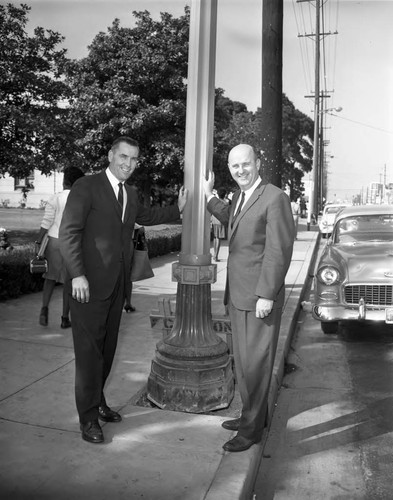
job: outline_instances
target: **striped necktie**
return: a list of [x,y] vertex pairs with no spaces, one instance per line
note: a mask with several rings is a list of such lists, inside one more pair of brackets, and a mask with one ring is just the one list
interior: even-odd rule
[[119,189],[118,194],[118,198],[117,198],[119,203],[122,210],[123,211],[124,200],[123,187],[123,183],[120,182],[118,185]]

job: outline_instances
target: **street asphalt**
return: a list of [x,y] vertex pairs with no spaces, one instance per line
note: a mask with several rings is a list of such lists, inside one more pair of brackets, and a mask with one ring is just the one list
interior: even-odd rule
[[[169,298],[176,294],[177,283],[171,281],[171,265],[179,259],[176,253],[152,259],[155,277],[133,284],[132,304],[137,308],[134,313],[123,313],[117,352],[106,392],[108,404],[121,413],[123,422],[103,424],[105,444],[89,444],[81,439],[74,399],[74,357],[71,331],[60,329],[61,305],[61,286],[57,286],[49,308],[49,324],[46,328],[37,324],[41,303],[41,292],[0,303],[0,349],[1,373],[0,398],[0,498],[16,500],[54,499],[59,500],[109,499],[184,500],[226,500],[251,498],[255,475],[260,462],[267,433],[261,443],[242,453],[225,453],[221,446],[234,434],[221,427],[222,420],[239,416],[240,402],[238,392],[227,409],[201,414],[167,411],[141,402],[157,344],[163,335],[162,321],[151,326],[150,315],[157,307],[159,298]],[[317,226],[307,232],[305,222],[301,220],[291,265],[286,278],[286,299],[270,397],[270,408],[274,409],[274,405],[284,372],[284,365],[316,252],[318,237]],[[217,281],[212,286],[212,314],[223,314],[222,298],[225,283],[227,246],[224,242],[217,264]]]

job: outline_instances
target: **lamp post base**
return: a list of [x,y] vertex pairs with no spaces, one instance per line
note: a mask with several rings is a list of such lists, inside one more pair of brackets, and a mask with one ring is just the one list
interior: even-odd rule
[[161,409],[194,413],[202,413],[228,407],[234,396],[234,383],[230,358],[226,354],[216,358],[187,359],[183,358],[174,359],[159,353],[163,345],[163,341],[158,345],[156,357],[153,361],[147,388],[147,398]]
[[232,369],[232,362],[227,345],[214,331],[212,327],[211,304],[211,283],[215,278],[215,266],[185,266],[174,264],[173,275],[178,281],[175,318],[172,330],[157,346],[156,356],[152,363],[151,371],[147,385],[147,398],[160,408],[169,410],[199,413],[228,407],[234,396],[234,379]]

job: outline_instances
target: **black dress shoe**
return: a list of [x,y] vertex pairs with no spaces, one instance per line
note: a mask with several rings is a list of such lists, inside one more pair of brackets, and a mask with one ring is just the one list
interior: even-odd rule
[[39,324],[43,326],[47,326],[48,324],[48,307],[42,307],[40,313],[39,320]]
[[226,451],[231,452],[239,452],[244,451],[250,448],[256,442],[253,440],[249,439],[242,436],[237,435],[232,439],[227,442],[223,445],[223,449]]
[[70,328],[71,327],[71,323],[68,317],[66,317],[62,316],[61,319],[61,325],[60,325],[62,329]]
[[240,422],[240,418],[235,419],[229,420],[222,422],[222,427],[228,430],[235,431],[239,430]]
[[82,432],[82,439],[88,442],[92,443],[96,443],[96,444],[104,442],[104,436],[101,427],[98,422],[98,420],[94,420],[79,425]]
[[123,419],[122,418],[120,414],[112,410],[107,406],[99,406],[99,419],[100,419],[106,422],[119,422]]

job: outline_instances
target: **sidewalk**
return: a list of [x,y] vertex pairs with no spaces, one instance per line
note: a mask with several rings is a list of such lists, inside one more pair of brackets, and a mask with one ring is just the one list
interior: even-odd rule
[[[20,298],[0,303],[0,360],[2,370],[0,392],[0,497],[14,500],[25,499],[72,500],[84,499],[209,500],[230,500],[250,497],[255,474],[261,458],[264,440],[243,453],[225,453],[221,447],[232,435],[220,426],[225,418],[238,416],[239,398],[237,393],[228,409],[201,415],[168,411],[133,405],[146,383],[156,345],[163,335],[159,325],[150,327],[149,313],[156,308],[159,295],[175,295],[177,284],[171,281],[171,263],[177,261],[177,254],[153,258],[154,278],[134,284],[132,300],[137,312],[123,315],[116,358],[106,392],[108,404],[122,413],[123,421],[118,424],[103,424],[105,443],[101,445],[88,444],[81,439],[74,400],[74,359],[71,331],[60,329],[61,303],[61,287],[56,287],[50,308],[48,328],[38,325],[41,293],[27,295]],[[284,359],[288,350],[318,236],[317,230],[307,232],[304,224],[300,224],[291,266],[286,278],[287,294],[270,398],[273,409],[284,370]],[[217,271],[217,281],[212,287],[212,308],[220,308],[225,281],[227,245],[221,248]]]

